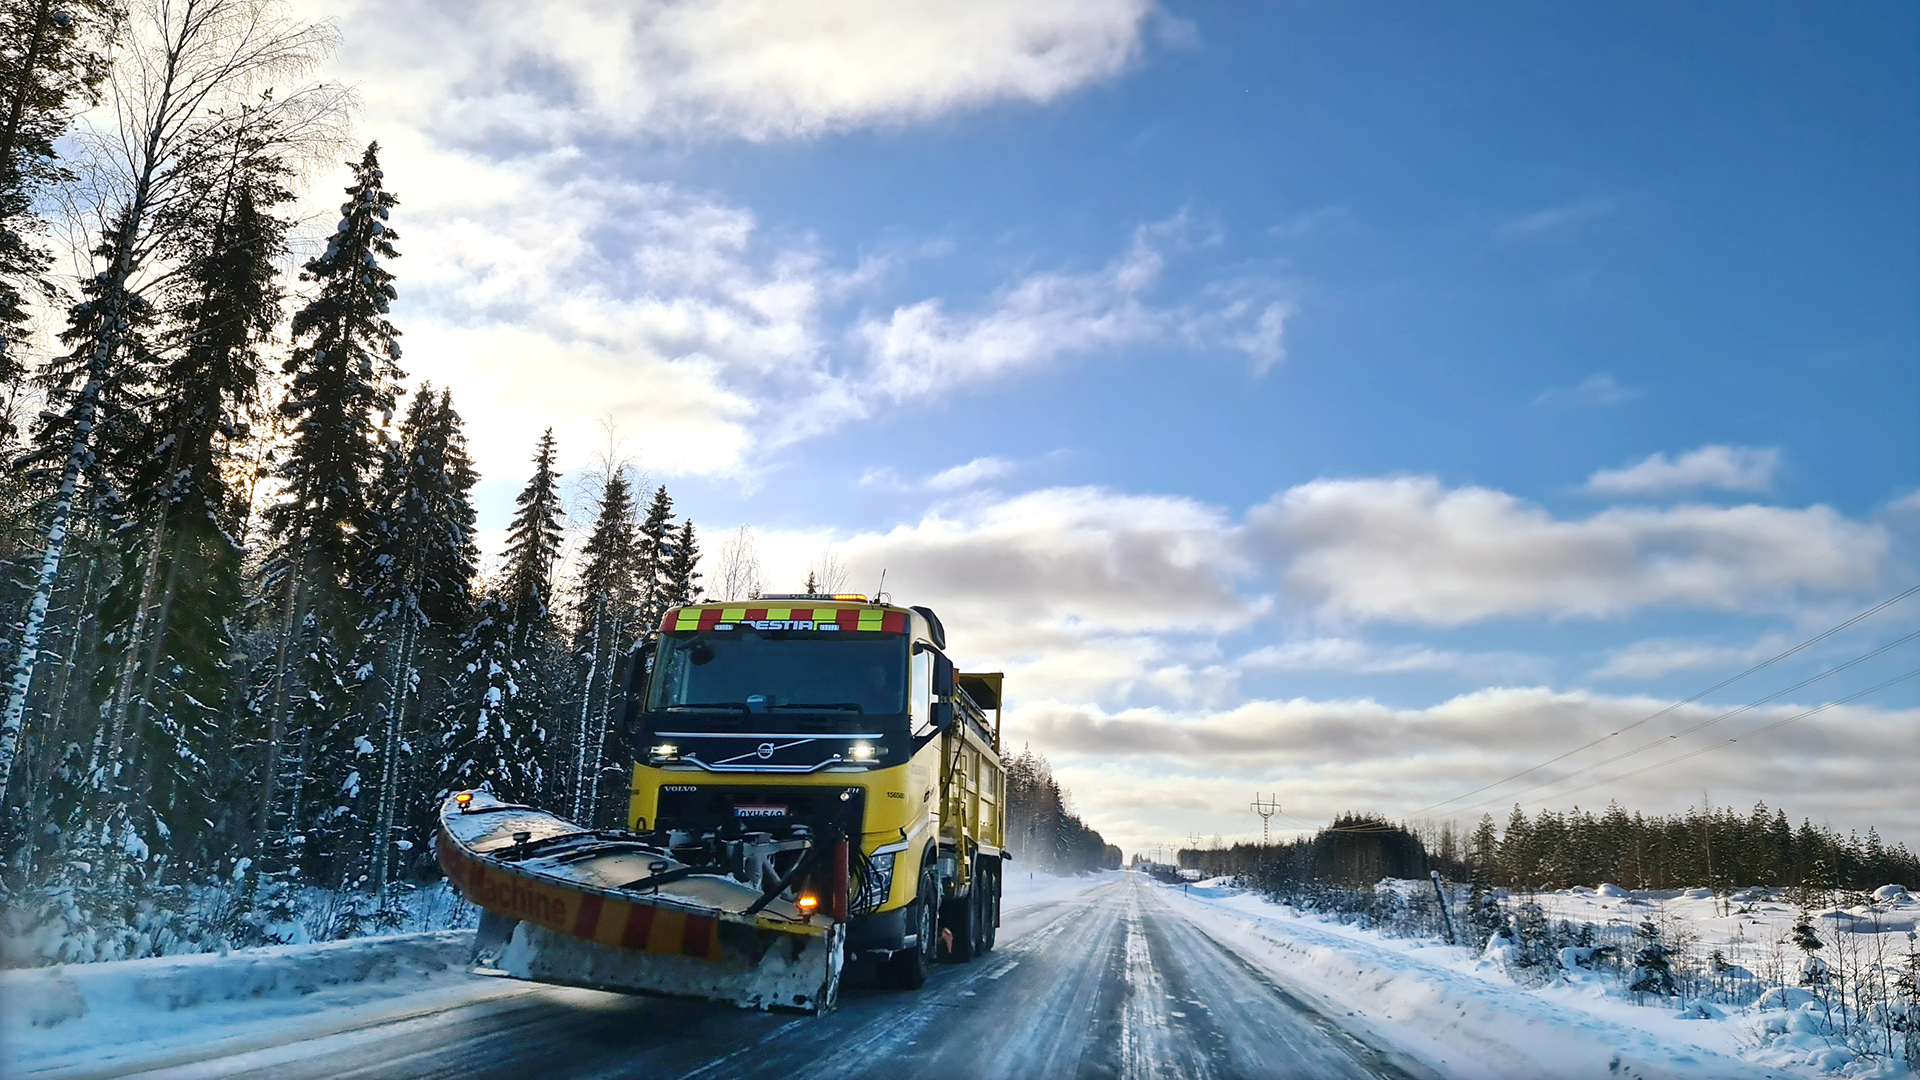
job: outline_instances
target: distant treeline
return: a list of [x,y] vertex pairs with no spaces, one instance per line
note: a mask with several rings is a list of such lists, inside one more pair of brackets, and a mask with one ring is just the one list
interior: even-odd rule
[[1071,809],[1071,795],[1056,782],[1047,759],[1025,747],[1020,754],[1007,762],[1007,843],[1018,861],[1054,870],[1076,873],[1102,868],[1119,869],[1123,855],[1118,847],[1108,844]]
[[1650,816],[1611,805],[1599,815],[1584,810],[1542,811],[1531,819],[1516,806],[1502,830],[1488,814],[1468,833],[1449,823],[1438,825],[1397,825],[1375,815],[1344,814],[1314,836],[1281,844],[1181,850],[1178,864],[1214,875],[1238,875],[1268,887],[1314,881],[1364,885],[1384,877],[1418,877],[1438,869],[1444,877],[1518,890],[1552,889],[1609,882],[1640,889],[1761,886],[1864,890],[1891,883],[1920,887],[1920,859],[1902,844],[1886,845],[1875,829],[1846,835],[1804,819],[1796,828],[1784,812],[1759,803],[1750,811],[1692,808],[1682,814]]

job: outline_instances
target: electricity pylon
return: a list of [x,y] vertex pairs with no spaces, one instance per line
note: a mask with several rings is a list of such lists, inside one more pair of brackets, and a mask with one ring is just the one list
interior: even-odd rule
[[1264,799],[1257,793],[1256,798],[1251,805],[1251,810],[1262,818],[1262,838],[1263,846],[1270,845],[1270,818],[1279,812],[1280,807],[1276,800],[1270,798]]

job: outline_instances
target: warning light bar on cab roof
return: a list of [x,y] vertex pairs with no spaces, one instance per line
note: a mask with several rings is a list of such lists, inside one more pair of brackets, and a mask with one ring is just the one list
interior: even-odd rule
[[902,633],[908,630],[907,612],[876,607],[840,607],[809,605],[768,604],[767,597],[753,602],[753,606],[739,605],[698,606],[671,610],[663,618],[660,629],[669,632],[728,630],[745,625],[761,630],[841,631]]

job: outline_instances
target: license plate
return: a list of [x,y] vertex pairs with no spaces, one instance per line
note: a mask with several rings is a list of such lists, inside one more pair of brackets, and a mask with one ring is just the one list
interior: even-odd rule
[[773,818],[784,817],[788,815],[788,807],[784,805],[762,804],[735,804],[733,813],[736,818]]

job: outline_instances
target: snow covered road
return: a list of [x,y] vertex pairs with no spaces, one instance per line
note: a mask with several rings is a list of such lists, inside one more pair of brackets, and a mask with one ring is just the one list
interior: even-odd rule
[[1213,1077],[1407,1078],[1433,1075],[1343,1030],[1215,942],[1169,902],[1165,889],[1125,872],[1078,892],[1064,891],[1007,912],[996,951],[968,965],[942,966],[918,994],[885,993],[856,978],[835,1013],[822,1020],[737,1011],[708,1005],[478,979],[410,996],[379,1013],[350,1019],[325,1011],[279,1020],[273,1038],[235,1034],[201,1054],[174,1053],[105,1067],[101,1057],[80,1068],[10,1070],[9,1075],[49,1077],[513,1077],[883,1077],[893,1080],[958,1077]]

